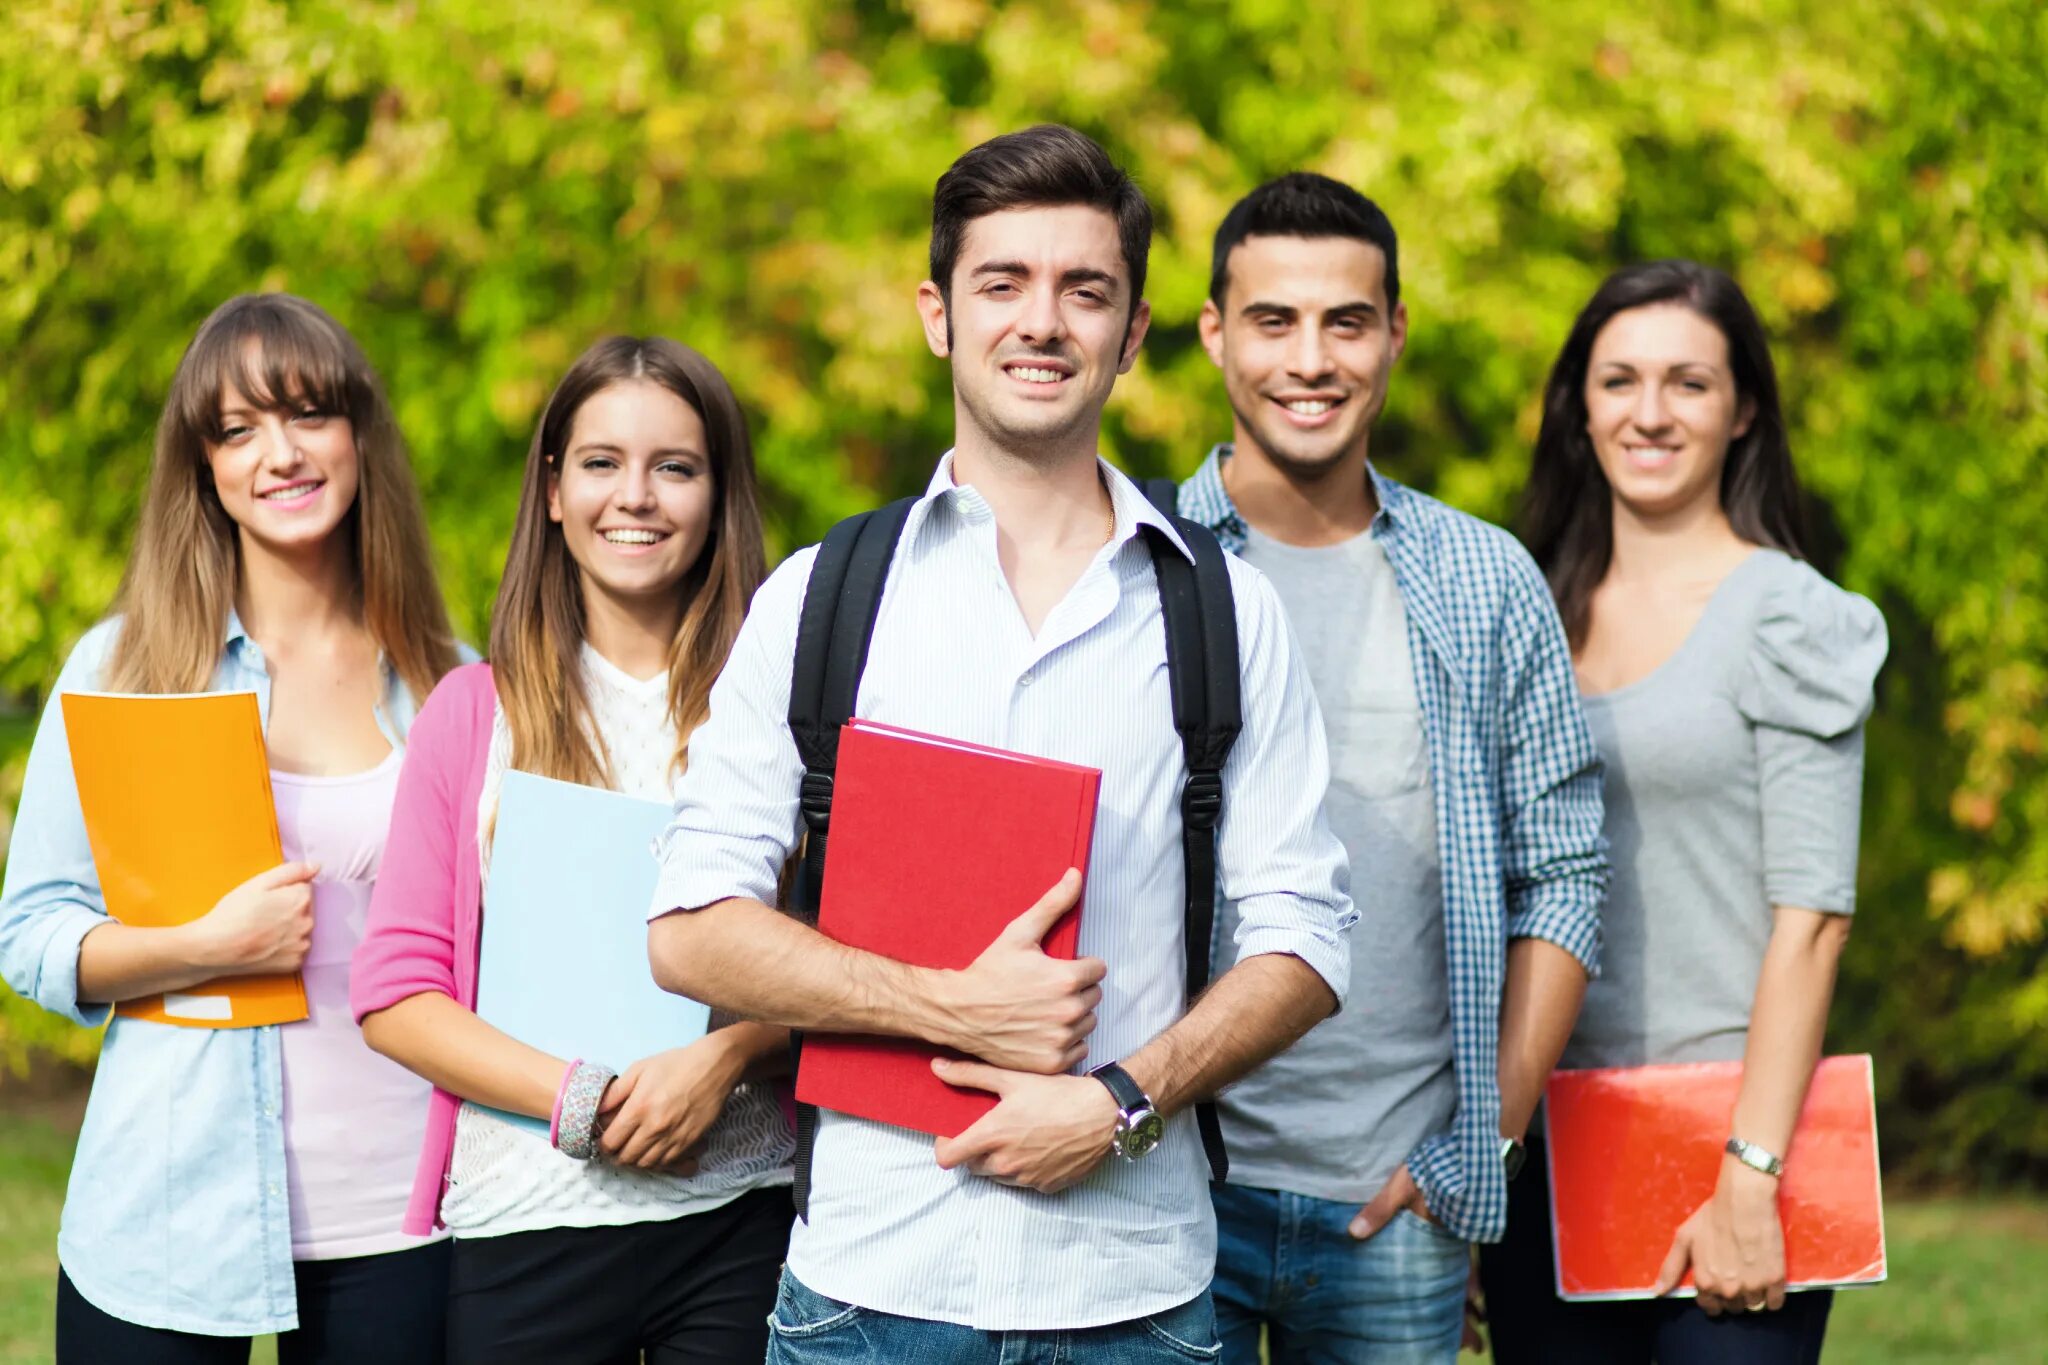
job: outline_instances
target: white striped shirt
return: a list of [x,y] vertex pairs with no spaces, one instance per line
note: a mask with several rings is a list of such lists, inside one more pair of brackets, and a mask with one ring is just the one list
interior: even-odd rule
[[[1114,535],[1032,636],[998,564],[995,516],[977,490],[953,484],[950,452],[907,520],[888,582],[859,693],[858,716],[1103,770],[1078,949],[1109,964],[1087,1067],[1129,1056],[1184,1013],[1183,876],[1179,803],[1184,758],[1172,721],[1161,609],[1140,522],[1169,527],[1133,483],[1104,463],[1117,521]],[[1191,1111],[1178,1114],[1158,1150],[1136,1163],[1111,1158],[1082,1184],[1051,1197],[936,1165],[929,1135],[831,1113],[820,1115],[807,1222],[795,1226],[788,1268],[815,1292],[874,1310],[995,1331],[1091,1327],[1151,1315],[1196,1297],[1211,1280],[1216,1244],[1206,1165]],[[1245,725],[1226,768],[1218,854],[1221,892],[1239,904],[1238,954],[1291,953],[1310,963],[1342,1000],[1350,963],[1343,935],[1354,920],[1344,854],[1320,810],[1328,776],[1323,724],[1276,595],[1256,570],[1232,559]],[[672,823],[660,844],[661,871],[652,916],[742,896],[773,903],[778,870],[798,839],[801,762],[786,723],[796,629],[814,550],[788,559],[760,589],[692,744]]]

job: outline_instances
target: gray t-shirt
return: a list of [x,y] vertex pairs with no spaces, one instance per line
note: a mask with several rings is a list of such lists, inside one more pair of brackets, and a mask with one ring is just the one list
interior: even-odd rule
[[1606,830],[1612,847],[1613,875],[1603,920],[1602,975],[1592,983],[1561,1065],[1576,1068],[1740,1059],[1743,1053],[1756,984],[1777,905],[1843,914],[1853,913],[1862,770],[1862,728],[1887,646],[1883,619],[1874,606],[1779,551],[1760,548],[1737,566],[1714,592],[1697,626],[1670,659],[1637,683],[1583,701],[1605,768]]
[[[1387,554],[1369,533],[1330,547],[1292,547],[1253,531],[1242,556],[1269,578],[1287,612],[1318,698],[1327,732],[1331,770],[1326,816],[1349,856],[1361,919],[1348,937],[1352,963],[1352,1005],[1223,1095],[1220,1105],[1233,1183],[1359,1203],[1371,1197],[1421,1140],[1449,1128],[1457,1103],[1447,972],[1442,884],[1433,784],[1409,646],[1406,614]],[[1219,908],[1218,943],[1231,943],[1237,920],[1228,903]]]

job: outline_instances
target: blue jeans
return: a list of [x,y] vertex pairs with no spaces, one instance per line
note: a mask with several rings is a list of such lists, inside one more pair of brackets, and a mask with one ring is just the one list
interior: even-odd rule
[[904,1317],[853,1306],[811,1291],[784,1268],[770,1325],[767,1365],[1181,1365],[1185,1362],[1216,1362],[1219,1358],[1214,1313],[1207,1292],[1167,1312],[1101,1327],[1065,1330],[986,1332],[948,1323]]
[[1469,1244],[1455,1235],[1404,1210],[1364,1243],[1351,1238],[1347,1228],[1359,1205],[1282,1192],[1217,1184],[1211,1188],[1218,1219],[1219,1253],[1213,1292],[1225,1365],[1260,1365],[1260,1329],[1265,1327],[1270,1365],[1450,1365],[1458,1356],[1470,1259]]

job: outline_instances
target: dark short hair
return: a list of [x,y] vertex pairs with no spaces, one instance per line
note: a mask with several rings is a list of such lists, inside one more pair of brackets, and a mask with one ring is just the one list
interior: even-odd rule
[[1131,280],[1131,309],[1143,294],[1152,228],[1152,209],[1135,183],[1090,137],[1063,125],[1043,124],[988,140],[960,156],[936,182],[929,256],[931,277],[949,304],[951,279],[968,225],[979,218],[1011,209],[1079,204],[1099,209],[1115,218],[1125,265]]
[[1551,370],[1544,393],[1543,413],[1520,515],[1521,536],[1548,581],[1573,645],[1583,642],[1592,594],[1607,572],[1612,556],[1612,491],[1590,442],[1585,391],[1592,350],[1600,332],[1616,315],[1636,308],[1669,303],[1681,304],[1716,326],[1726,340],[1737,398],[1755,407],[1747,432],[1730,443],[1721,475],[1718,497],[1734,531],[1745,540],[1802,557],[1802,498],[1790,450],[1773,360],[1762,323],[1739,285],[1723,271],[1688,260],[1664,260],[1627,266],[1609,275],[1576,319]]
[[1379,248],[1385,260],[1384,285],[1389,312],[1399,303],[1398,249],[1396,232],[1384,211],[1373,201],[1339,180],[1311,172],[1293,172],[1262,184],[1239,201],[1224,218],[1214,237],[1209,297],[1222,308],[1228,281],[1228,260],[1232,251],[1250,236],[1276,236],[1355,239]]

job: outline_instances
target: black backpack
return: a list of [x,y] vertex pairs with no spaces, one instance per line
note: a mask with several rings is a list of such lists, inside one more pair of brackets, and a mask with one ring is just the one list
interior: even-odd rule
[[[1238,649],[1233,596],[1223,552],[1212,531],[1176,515],[1174,482],[1157,478],[1144,484],[1147,497],[1173,522],[1194,557],[1193,565],[1154,527],[1143,528],[1156,571],[1165,625],[1170,692],[1187,773],[1182,792],[1187,995],[1191,1002],[1208,983],[1216,881],[1216,832],[1222,804],[1221,771],[1241,727]],[[799,803],[808,836],[790,898],[790,911],[809,924],[818,918],[840,732],[853,710],[893,553],[914,499],[905,498],[838,523],[823,540],[810,573],[795,648],[788,723],[805,766]],[[797,1105],[794,1199],[799,1216],[807,1219],[811,1156],[817,1125],[815,1108]],[[1199,1129],[1214,1180],[1225,1178],[1227,1161],[1215,1105],[1206,1101],[1195,1106]]]

